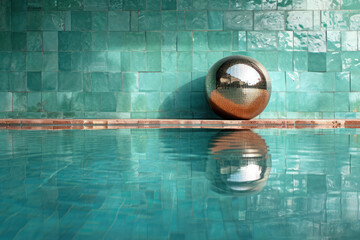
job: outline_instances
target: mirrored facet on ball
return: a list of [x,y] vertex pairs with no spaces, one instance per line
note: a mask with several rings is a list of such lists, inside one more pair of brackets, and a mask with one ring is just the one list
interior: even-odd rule
[[212,66],[207,75],[205,84],[207,100],[215,113],[225,119],[250,119],[255,117],[263,111],[267,105],[271,94],[271,81],[268,73],[263,65],[254,59],[244,56],[236,55],[238,56],[231,56],[220,60]]

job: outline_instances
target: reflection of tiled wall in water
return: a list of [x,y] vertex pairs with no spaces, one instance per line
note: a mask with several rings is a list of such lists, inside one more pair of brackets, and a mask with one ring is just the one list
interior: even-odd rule
[[0,118],[203,118],[214,117],[204,98],[203,83],[207,71],[214,62],[226,56],[236,54],[248,55],[262,62],[270,73],[273,81],[273,93],[268,106],[260,118],[359,118],[360,104],[360,55],[359,51],[360,5],[357,0],[164,0],[60,0],[9,0],[0,2]]
[[[179,131],[172,135],[161,130],[129,130],[111,131],[94,132],[75,131],[49,132],[37,138],[32,132],[1,132],[0,139],[12,137],[14,141],[0,141],[0,149],[4,152],[12,153],[12,157],[0,161],[3,179],[0,183],[1,195],[11,197],[10,201],[17,201],[23,203],[17,207],[6,208],[7,201],[3,201],[3,207],[12,217],[0,225],[0,229],[11,229],[16,232],[24,226],[18,236],[26,236],[27,231],[40,224],[44,236],[56,236],[67,226],[67,234],[85,236],[93,228],[99,229],[98,233],[107,233],[109,238],[123,231],[135,238],[166,238],[171,234],[179,234],[191,239],[201,239],[211,235],[214,239],[226,239],[226,236],[251,236],[255,239],[263,239],[272,236],[287,238],[289,233],[311,238],[352,236],[360,230],[358,224],[360,216],[359,205],[360,164],[359,147],[360,138],[352,135],[333,135],[319,131],[319,135],[306,136],[301,134],[296,135],[294,131],[278,132],[280,136],[274,136],[277,132],[259,132],[269,147],[272,159],[272,173],[263,191],[256,195],[244,197],[216,193],[211,190],[210,179],[206,178],[206,155],[212,135],[205,132],[201,138],[197,132],[196,139],[191,131]],[[28,159],[21,156],[31,149],[33,153]],[[44,211],[33,211],[42,206]],[[174,142],[168,140],[170,135]]]

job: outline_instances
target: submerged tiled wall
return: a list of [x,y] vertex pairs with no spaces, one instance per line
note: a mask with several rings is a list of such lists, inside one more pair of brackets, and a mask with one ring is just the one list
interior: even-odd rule
[[355,118],[360,116],[360,74],[360,1],[354,0],[153,0],[0,0],[0,118],[215,118],[204,97],[204,78],[211,65],[222,57],[238,54],[251,56],[264,64],[270,73],[273,85],[273,92],[268,106],[259,118]]

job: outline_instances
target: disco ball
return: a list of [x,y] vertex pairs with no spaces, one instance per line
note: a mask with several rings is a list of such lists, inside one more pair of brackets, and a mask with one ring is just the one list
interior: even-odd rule
[[205,83],[206,95],[210,106],[216,114],[225,119],[252,119],[261,113],[267,105],[271,94],[271,81],[268,73],[263,65],[251,57],[237,55],[224,58],[215,63],[208,72]]

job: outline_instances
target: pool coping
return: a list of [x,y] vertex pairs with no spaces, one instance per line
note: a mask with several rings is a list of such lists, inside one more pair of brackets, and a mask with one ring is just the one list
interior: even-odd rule
[[236,129],[263,128],[360,128],[360,119],[263,119],[241,120],[212,120],[190,119],[0,119],[0,129],[26,129],[41,130],[80,129],[110,129],[133,128],[213,128]]

